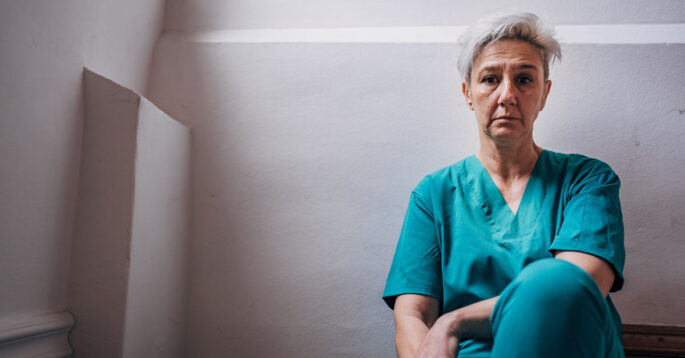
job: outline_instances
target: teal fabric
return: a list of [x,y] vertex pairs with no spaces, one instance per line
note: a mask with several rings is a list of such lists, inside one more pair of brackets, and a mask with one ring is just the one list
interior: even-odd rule
[[619,333],[616,329],[612,309],[592,277],[582,269],[567,261],[547,258],[535,262],[525,267],[521,273],[505,289],[496,303],[491,316],[494,340],[491,357],[496,358],[544,358],[548,357],[569,358],[594,358],[598,357],[623,358],[624,355]]
[[[441,302],[441,312],[448,312],[470,304],[499,295],[527,265],[538,260],[553,257],[553,250],[569,250],[585,252],[603,258],[615,269],[616,278],[611,291],[622,288],[624,260],[623,227],[619,196],[620,180],[608,165],[598,160],[575,154],[568,155],[543,150],[533,170],[516,213],[512,212],[485,168],[474,155],[455,164],[426,176],[411,193],[409,204],[383,295],[384,301],[393,308],[396,295],[414,293],[434,297]],[[460,357],[489,356],[493,341],[470,339],[460,343]],[[619,317],[612,305],[608,302],[614,316]]]

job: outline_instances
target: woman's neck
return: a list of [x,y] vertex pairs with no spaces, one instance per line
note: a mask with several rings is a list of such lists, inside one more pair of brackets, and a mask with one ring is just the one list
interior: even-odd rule
[[496,177],[500,180],[506,182],[527,178],[534,168],[542,149],[531,140],[523,143],[505,146],[496,144],[491,141],[481,141],[481,146],[480,151],[476,155],[491,176]]

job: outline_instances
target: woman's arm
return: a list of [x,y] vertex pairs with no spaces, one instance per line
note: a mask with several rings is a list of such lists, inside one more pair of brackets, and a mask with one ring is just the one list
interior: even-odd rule
[[[439,311],[439,302],[435,298],[421,295],[399,295],[395,303],[396,343],[399,358],[416,357],[436,357],[453,358],[458,350],[458,342],[465,338],[492,338],[492,328],[490,322],[492,311],[499,296],[481,301],[445,314],[437,318]],[[608,294],[615,277],[615,273],[609,264],[601,258],[586,253],[573,251],[556,251],[555,257],[572,263],[589,273],[597,283],[604,296]]]
[[492,336],[490,321],[490,316],[498,297],[487,299],[445,314],[436,320],[439,308],[439,302],[435,298],[419,295],[399,295],[395,303],[396,341],[397,352],[399,358],[414,357],[438,357],[453,358],[457,352],[459,340],[465,338],[488,338]]
[[557,259],[561,259],[572,263],[584,270],[592,276],[599,287],[604,297],[608,295],[615,279],[615,274],[610,264],[606,261],[596,256],[587,253],[575,251],[556,251],[554,257]]
[[440,317],[425,336],[418,352],[417,357],[444,358],[454,358],[458,350],[458,342],[465,338],[488,338],[492,337],[492,331],[490,321],[490,317],[496,302],[499,296],[483,300],[445,314]]
[[439,311],[439,303],[437,299],[427,296],[415,294],[404,294],[397,297],[394,306],[394,316],[396,327],[396,347],[399,358],[414,358],[424,338],[437,319]]

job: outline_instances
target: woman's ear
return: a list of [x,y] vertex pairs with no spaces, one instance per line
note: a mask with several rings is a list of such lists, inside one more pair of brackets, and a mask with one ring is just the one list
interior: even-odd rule
[[544,87],[544,91],[541,103],[540,110],[541,111],[542,111],[546,103],[546,100],[549,93],[551,89],[552,81],[547,79]]
[[468,85],[465,81],[463,82],[462,83],[462,92],[465,98],[467,104],[472,111],[473,109],[473,104],[472,102],[470,90]]

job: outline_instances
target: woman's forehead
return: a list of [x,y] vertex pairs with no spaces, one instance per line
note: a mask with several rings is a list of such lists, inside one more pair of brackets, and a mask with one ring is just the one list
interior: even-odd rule
[[474,70],[479,71],[486,69],[501,69],[508,66],[517,69],[543,69],[542,60],[543,62],[541,50],[524,41],[512,40],[499,40],[484,47],[474,61]]

